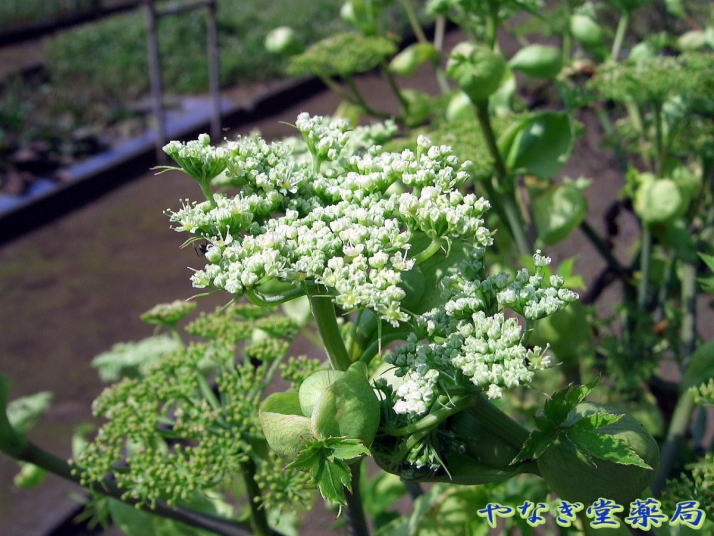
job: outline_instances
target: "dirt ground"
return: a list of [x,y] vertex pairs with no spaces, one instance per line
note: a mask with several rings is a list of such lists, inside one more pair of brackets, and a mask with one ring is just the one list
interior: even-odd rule
[[[139,322],[138,315],[156,303],[192,296],[188,267],[202,264],[192,248],[178,249],[184,238],[170,229],[162,210],[178,206],[178,198],[200,196],[196,184],[175,172],[158,176],[148,173],[95,202],[5,246],[0,249],[0,370],[12,379],[11,399],[46,389],[54,393],[54,404],[31,439],[64,458],[70,455],[69,437],[74,427],[90,418],[90,404],[103,387],[89,363],[92,358],[116,342],[149,336],[153,329]],[[6,536],[43,536],[76,505],[68,496],[79,489],[52,476],[38,489],[28,491],[16,489],[10,484],[18,466],[6,457],[0,457],[0,532]],[[598,218],[617,196],[623,181],[610,152],[599,145],[600,133],[595,128],[578,141],[578,150],[562,174],[573,177],[584,176],[594,179],[588,194],[592,218]],[[326,92],[296,104],[278,116],[240,128],[238,133],[259,129],[267,139],[295,132],[279,121],[293,121],[298,112],[331,113],[337,105],[336,97]],[[604,264],[578,231],[564,243],[548,252],[556,263],[577,254],[576,270],[590,283]],[[386,110],[396,105],[381,80],[374,76],[362,77],[358,83],[375,107]],[[636,222],[624,217],[616,254],[622,262],[629,262]],[[305,527],[304,534],[317,535],[330,533],[331,515],[316,509]],[[426,91],[436,92],[431,73],[422,72],[412,85]],[[607,292],[602,307],[606,308],[618,299],[616,288]],[[602,221],[594,219],[589,223],[602,231]]]

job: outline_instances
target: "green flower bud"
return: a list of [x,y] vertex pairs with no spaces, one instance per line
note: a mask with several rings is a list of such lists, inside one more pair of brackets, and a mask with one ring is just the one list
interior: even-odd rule
[[[632,465],[624,465],[600,459],[595,460],[596,466],[591,465],[557,442],[546,450],[537,462],[540,473],[560,499],[582,502],[589,505],[599,497],[606,497],[620,504],[627,504],[639,496],[644,489],[651,484],[659,463],[659,449],[656,442],[639,422],[626,413],[619,421],[599,429],[598,433],[609,434],[623,441],[641,457],[653,469],[646,469]],[[594,413],[621,413],[620,411],[598,404],[585,402],[578,405],[571,413],[570,419],[575,420]]]
[[304,446],[305,441],[313,438],[310,427],[310,420],[302,414],[298,394],[294,392],[276,393],[269,396],[261,405],[259,412],[259,420],[266,440],[273,451],[286,458],[294,458]]
[[[319,438],[332,437],[345,437],[359,439],[367,446],[371,445],[376,433],[380,419],[380,411],[379,402],[368,380],[366,366],[361,361],[352,365],[320,394],[315,401],[311,414],[311,428],[315,436]],[[321,378],[317,383],[322,382],[326,379]],[[305,383],[311,380],[308,378]]]
[[502,55],[486,47],[475,45],[469,42],[463,42],[456,45],[451,53],[446,67],[447,75],[454,80],[472,101],[481,101],[486,99],[497,90],[500,85],[506,70],[506,62]]
[[553,79],[560,73],[562,66],[562,58],[561,51],[557,48],[552,46],[540,45],[535,44],[527,46],[519,50],[509,62],[510,68],[522,71],[529,76],[536,78]]
[[604,36],[601,26],[591,18],[583,15],[575,15],[570,18],[570,30],[575,39],[583,45],[587,47],[596,47],[602,45]]
[[439,55],[438,50],[430,43],[415,43],[406,48],[392,59],[389,65],[389,70],[394,73],[401,76],[409,76],[413,74],[418,66],[428,60],[433,61],[437,59]]
[[313,410],[319,398],[327,388],[344,375],[345,371],[331,370],[321,370],[317,371],[304,380],[299,389],[299,397],[302,414],[308,417],[312,415]]
[[679,215],[684,204],[682,195],[676,183],[670,179],[657,179],[648,174],[642,174],[646,179],[641,182],[635,194],[634,207],[636,212],[645,224],[664,223],[673,219]]
[[274,54],[283,54],[288,55],[300,52],[301,47],[297,40],[294,30],[287,26],[282,26],[272,30],[266,35],[265,42],[265,46],[266,50]]

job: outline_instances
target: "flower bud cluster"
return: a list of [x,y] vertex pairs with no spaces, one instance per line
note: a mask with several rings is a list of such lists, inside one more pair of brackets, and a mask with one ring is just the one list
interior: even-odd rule
[[165,145],[163,151],[169,156],[188,174],[199,183],[206,183],[224,171],[227,165],[228,151],[224,148],[211,146],[208,134],[201,134],[197,139],[185,143],[178,141],[172,141]]
[[[267,144],[253,137],[239,139],[231,145],[226,177],[241,177],[232,183],[243,187],[236,196],[215,195],[215,206],[208,203],[186,203],[180,211],[169,213],[178,230],[193,232],[210,243],[206,253],[208,264],[192,276],[193,285],[200,288],[219,288],[239,295],[271,280],[292,281],[297,285],[304,281],[325,286],[334,294],[336,303],[345,309],[370,308],[392,325],[408,320],[408,314],[399,307],[406,293],[400,286],[401,274],[414,267],[414,258],[410,256],[411,243],[416,234],[424,234],[447,245],[457,239],[471,240],[478,246],[490,245],[493,237],[482,221],[489,202],[470,194],[463,195],[457,188],[469,179],[470,162],[460,163],[448,146],[432,146],[428,139],[420,138],[416,152],[406,150],[400,153],[379,152],[379,148],[359,151],[355,148],[369,139],[390,134],[394,126],[368,127],[349,132],[347,122],[301,114],[296,123],[313,157],[312,163],[296,158],[279,166],[287,145],[282,142]],[[401,194],[390,190],[394,184],[403,184],[412,190]]]
[[577,299],[577,294],[571,290],[563,287],[564,279],[558,275],[551,275],[546,279],[544,271],[538,269],[547,266],[550,262],[550,258],[542,256],[539,249],[534,256],[534,263],[536,267],[536,274],[531,274],[527,269],[522,269],[517,273],[515,280],[498,293],[497,298],[500,307],[511,309],[529,320],[536,320],[553,314],[569,303]]
[[[505,389],[530,384],[534,372],[549,367],[549,358],[541,347],[528,348],[523,344],[524,330],[516,317],[508,317],[502,312],[507,308],[529,319],[541,317],[561,309],[578,297],[570,290],[558,296],[563,283],[559,277],[550,278],[557,287],[548,287],[538,274],[531,274],[526,270],[519,272],[513,281],[505,272],[486,277],[483,260],[484,250],[475,249],[471,256],[456,266],[451,275],[443,279],[442,284],[445,304],[416,318],[422,330],[419,336],[411,334],[405,344],[397,348],[384,359],[396,367],[395,375],[404,380],[394,388],[395,397],[393,409],[395,413],[415,417],[427,412],[440,391],[439,383],[475,387],[485,392],[489,398],[501,398]],[[551,261],[537,252],[534,258],[537,272]],[[510,301],[502,298],[503,293],[514,294],[518,298]],[[553,290],[557,297],[551,296]]]

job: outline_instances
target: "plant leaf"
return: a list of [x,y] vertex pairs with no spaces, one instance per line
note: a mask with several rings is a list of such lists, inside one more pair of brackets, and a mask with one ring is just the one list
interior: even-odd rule
[[329,446],[332,450],[331,457],[341,460],[350,460],[365,455],[369,455],[370,451],[360,440],[348,438],[331,438],[329,441]]
[[646,469],[652,469],[633,449],[629,447],[625,441],[611,435],[588,430],[578,427],[572,427],[567,429],[566,436],[580,450],[587,455],[608,461],[624,465],[634,465]]
[[321,464],[316,476],[316,480],[321,494],[324,499],[342,505],[346,505],[346,498],[345,489],[351,492],[351,475],[348,465],[342,461],[338,460],[333,462],[322,460]]
[[605,426],[618,422],[625,414],[615,414],[603,412],[604,413],[596,413],[587,415],[570,425],[570,428],[576,428],[583,431],[594,431]]
[[594,382],[588,385],[580,385],[570,384],[565,388],[557,392],[545,403],[544,412],[547,418],[556,426],[564,423],[572,409],[576,407],[591,392],[594,387]]

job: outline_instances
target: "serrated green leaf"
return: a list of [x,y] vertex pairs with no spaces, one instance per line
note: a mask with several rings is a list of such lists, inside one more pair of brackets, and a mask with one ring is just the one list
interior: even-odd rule
[[623,465],[634,465],[646,469],[652,469],[639,455],[622,440],[610,435],[576,427],[571,427],[565,432],[566,436],[577,448],[587,455],[604,460]]
[[331,438],[328,441],[328,447],[332,449],[331,457],[340,460],[350,460],[361,456],[370,454],[370,450],[358,439],[344,438]]
[[554,442],[557,437],[555,430],[536,430],[531,432],[529,436],[520,451],[510,463],[511,466],[528,460],[536,459]]
[[596,413],[584,416],[570,425],[571,428],[577,428],[583,431],[593,431],[618,421],[625,415],[623,414],[615,414],[602,412],[604,413]]
[[557,392],[545,403],[544,410],[545,415],[553,424],[558,425],[562,424],[567,418],[571,410],[578,404],[584,400],[594,387],[594,383],[587,385],[580,385],[570,384],[565,388]]
[[312,472],[314,477],[319,470],[320,463],[321,463],[325,456],[323,443],[319,441],[313,441],[300,451],[297,456],[296,459],[286,466],[286,469],[299,469]]
[[323,460],[317,473],[316,480],[321,494],[324,499],[342,505],[346,505],[346,497],[345,490],[351,491],[351,474],[349,468],[344,462],[339,460],[332,462]]

